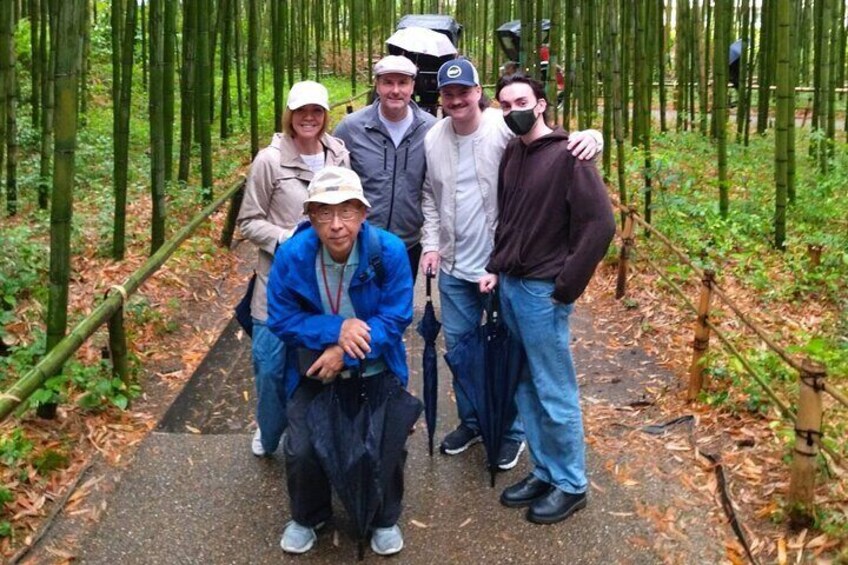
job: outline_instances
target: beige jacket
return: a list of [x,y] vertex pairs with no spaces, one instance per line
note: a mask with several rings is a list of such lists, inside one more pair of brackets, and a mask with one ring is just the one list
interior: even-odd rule
[[[307,186],[314,175],[301,158],[292,138],[276,132],[273,137],[270,145],[259,152],[252,163],[248,177],[244,196],[237,221],[241,233],[258,247],[257,279],[251,306],[251,313],[254,318],[263,321],[267,320],[267,298],[266,291],[268,276],[275,251],[278,245],[290,237],[299,222],[304,219],[303,203],[307,196]],[[325,150],[325,165],[350,167],[349,154],[342,141],[325,133],[321,140]]]
[[[425,149],[427,170],[422,195],[422,205],[424,220],[422,231],[422,252],[439,251],[443,269],[452,270],[455,261],[456,221],[455,215],[456,203],[456,186],[458,154],[458,141],[452,126],[452,118],[445,118],[432,127],[425,138]],[[474,136],[473,147],[477,179],[483,201],[489,235],[493,240],[497,221],[497,182],[501,157],[508,142],[514,136],[505,124],[500,110],[490,108],[485,111],[479,127]]]

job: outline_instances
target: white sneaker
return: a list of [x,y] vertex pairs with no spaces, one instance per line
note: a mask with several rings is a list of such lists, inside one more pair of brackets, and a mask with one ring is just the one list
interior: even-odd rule
[[251,449],[253,454],[258,457],[262,457],[266,455],[264,448],[261,441],[261,430],[257,429],[252,439],[251,445]]
[[290,521],[286,527],[280,542],[280,546],[285,552],[295,554],[301,554],[311,550],[317,539],[317,535],[314,529],[300,524],[295,521]]
[[379,555],[386,556],[395,554],[403,550],[404,542],[400,528],[396,525],[386,528],[375,528],[371,538],[371,547],[374,552]]

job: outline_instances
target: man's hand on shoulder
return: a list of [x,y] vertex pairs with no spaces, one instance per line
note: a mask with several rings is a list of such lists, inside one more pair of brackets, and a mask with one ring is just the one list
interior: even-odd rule
[[581,160],[588,160],[593,158],[603,150],[603,137],[600,131],[592,129],[570,133],[567,148],[571,151],[573,156]]

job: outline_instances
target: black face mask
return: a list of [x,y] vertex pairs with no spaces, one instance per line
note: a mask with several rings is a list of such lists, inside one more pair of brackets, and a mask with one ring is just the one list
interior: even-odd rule
[[532,129],[536,122],[537,118],[534,112],[535,107],[522,110],[513,110],[503,118],[506,124],[512,132],[519,136],[525,135]]

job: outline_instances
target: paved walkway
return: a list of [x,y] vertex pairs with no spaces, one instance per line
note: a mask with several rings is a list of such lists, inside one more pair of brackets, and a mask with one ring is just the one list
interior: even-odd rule
[[[234,322],[229,325],[153,433],[148,436],[104,503],[104,509],[91,533],[79,541],[78,557],[82,563],[163,564],[273,563],[295,561],[279,549],[279,539],[288,516],[282,456],[261,460],[250,455],[253,392],[249,345]],[[523,511],[505,508],[497,502],[501,488],[523,477],[530,467],[526,455],[516,469],[499,475],[496,488],[489,488],[482,445],[456,457],[428,456],[423,418],[410,438],[406,477],[405,509],[400,522],[407,543],[403,552],[391,560],[400,563],[659,563],[669,558],[653,551],[655,531],[633,508],[654,497],[687,496],[672,484],[645,480],[643,488],[624,488],[607,469],[603,458],[590,448],[587,454],[591,483],[589,507],[563,523],[551,526],[532,525],[523,519]],[[585,397],[621,404],[642,399],[648,382],[654,385],[660,370],[636,350],[607,350],[592,338],[592,318],[580,307],[573,318],[576,359]],[[338,507],[335,521],[322,530],[315,550],[296,559],[304,563],[355,562],[356,546],[343,510]],[[456,425],[454,404],[447,385],[440,386],[438,438]],[[406,337],[412,361],[411,390],[420,392],[420,338],[410,330]],[[706,542],[686,562],[714,562],[721,559],[722,544]],[[440,383],[447,383],[448,369],[440,359]],[[377,563],[385,560],[367,550],[365,563]],[[423,292],[417,293],[416,320],[421,316]]]

